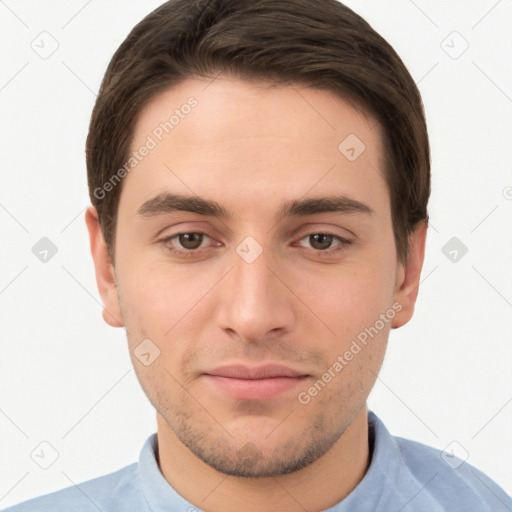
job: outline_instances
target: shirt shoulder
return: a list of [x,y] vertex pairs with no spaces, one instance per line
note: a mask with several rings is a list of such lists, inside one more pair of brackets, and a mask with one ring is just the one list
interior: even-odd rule
[[398,447],[402,467],[399,473],[402,481],[416,481],[417,494],[410,501],[410,510],[420,510],[419,503],[436,503],[439,507],[430,510],[443,510],[471,512],[485,512],[512,511],[512,498],[496,483],[481,471],[472,465],[454,455],[418,442],[398,437],[393,437]]
[[31,499],[5,509],[4,512],[56,512],[99,512],[114,512],[134,510],[144,512],[148,510],[146,502],[138,484],[138,463],[133,463],[114,472]]
[[370,465],[364,477],[351,493],[328,512],[371,511],[392,512],[512,512],[512,500],[504,490],[478,469],[452,454],[418,442],[392,435],[374,412],[370,411],[368,418],[371,455]]

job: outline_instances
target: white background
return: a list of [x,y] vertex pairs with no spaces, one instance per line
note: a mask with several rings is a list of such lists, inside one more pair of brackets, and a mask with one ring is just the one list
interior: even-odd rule
[[[143,441],[156,430],[155,413],[139,387],[128,355],[124,330],[104,325],[84,219],[88,199],[84,150],[89,118],[100,82],[111,56],[134,25],[162,1],[61,0],[50,2],[10,0],[0,3],[2,63],[0,72],[1,144],[0,230],[1,234],[0,297],[1,368],[0,439],[0,507],[108,473],[137,460]],[[418,83],[426,106],[432,149],[431,229],[415,318],[408,325],[392,333],[384,368],[368,402],[392,433],[441,448],[456,440],[455,453],[467,458],[512,494],[512,371],[511,187],[512,39],[512,0],[445,1],[407,0],[368,1],[352,0],[346,1],[393,45]],[[44,471],[29,455],[44,440],[60,454],[56,462]],[[58,50],[44,60],[30,46],[44,30],[58,42]],[[57,253],[48,263],[39,262],[30,249],[45,235],[59,248]],[[468,253],[454,264],[441,250],[454,235],[468,247]],[[470,47],[455,60],[465,41]]]

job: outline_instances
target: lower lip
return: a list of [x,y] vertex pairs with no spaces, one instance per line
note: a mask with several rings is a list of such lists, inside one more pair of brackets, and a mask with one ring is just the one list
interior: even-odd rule
[[215,386],[234,398],[240,400],[248,400],[261,401],[275,398],[284,393],[293,389],[303,382],[307,378],[306,376],[296,377],[280,377],[257,379],[241,379],[224,377],[211,375],[204,376]]

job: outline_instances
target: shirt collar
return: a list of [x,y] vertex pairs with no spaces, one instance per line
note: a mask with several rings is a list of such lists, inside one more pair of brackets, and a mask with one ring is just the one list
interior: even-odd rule
[[[371,458],[369,467],[363,479],[349,495],[339,503],[327,510],[331,512],[366,511],[373,511],[383,506],[392,492],[398,472],[400,461],[400,453],[395,440],[390,434],[383,423],[371,410],[368,417]],[[138,475],[142,492],[152,512],[163,512],[171,510],[178,512],[200,511],[177,493],[164,477],[158,466],[158,447],[157,434],[153,433],[146,441],[141,450],[138,467]]]
[[362,512],[378,510],[384,510],[384,506],[396,488],[401,461],[400,451],[395,439],[389,432],[382,421],[371,411],[369,411],[368,418],[371,459],[368,469],[363,478],[350,494],[326,512],[349,512],[356,510]]
[[148,508],[153,512],[167,512],[170,510],[177,512],[189,512],[192,510],[199,512],[201,511],[196,507],[192,508],[192,505],[176,492],[172,486],[166,480],[160,470],[158,464],[158,445],[157,434],[153,433],[146,441],[141,450],[139,459],[138,472],[141,490],[148,504]]

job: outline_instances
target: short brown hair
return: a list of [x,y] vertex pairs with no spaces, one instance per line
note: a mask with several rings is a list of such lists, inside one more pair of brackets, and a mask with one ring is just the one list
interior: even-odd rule
[[430,149],[422,101],[417,86],[397,53],[364,19],[336,0],[169,0],[148,15],[136,25],[115,53],[107,69],[92,113],[86,147],[89,194],[93,205],[97,210],[103,235],[113,262],[117,213],[122,184],[103,188],[126,163],[139,114],[153,97],[189,78],[213,76],[224,73],[246,80],[261,80],[278,84],[300,84],[329,91],[362,107],[376,119],[382,129],[385,164],[385,176],[390,194],[393,228],[398,257],[403,263],[407,259],[410,235],[419,221],[428,219],[427,206],[430,193]]

